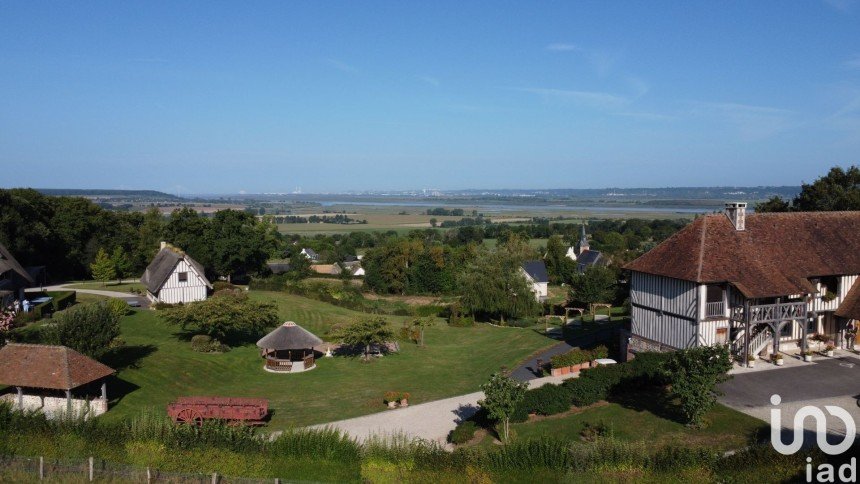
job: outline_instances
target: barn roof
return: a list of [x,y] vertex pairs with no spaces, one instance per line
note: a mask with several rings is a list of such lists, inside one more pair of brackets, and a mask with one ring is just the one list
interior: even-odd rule
[[592,250],[588,250],[580,253],[576,260],[581,270],[583,270],[590,266],[594,265],[601,261],[602,255],[600,251]]
[[23,387],[62,390],[70,390],[113,374],[115,370],[74,350],[64,346],[57,346],[11,343],[0,349],[0,384]]
[[259,340],[256,344],[259,348],[277,350],[291,350],[312,348],[323,343],[321,339],[311,333],[295,323],[291,321],[287,321],[277,328]]
[[860,211],[847,212],[804,212],[751,214],[746,217],[745,230],[739,232],[724,214],[708,215],[698,218],[652,250],[625,266],[625,269],[702,283],[731,283],[747,297],[758,298],[810,293],[816,291],[807,278],[831,275],[860,274],[860,240],[856,235],[860,229]]
[[194,268],[207,286],[211,289],[212,285],[205,276],[205,271],[202,265],[192,258],[186,253],[175,247],[167,245],[158,252],[153,260],[147,267],[141,279],[141,283],[144,284],[150,293],[157,293],[173,272],[178,263],[184,259]]
[[21,266],[4,245],[0,244],[0,274],[4,273],[11,270],[30,283],[32,284],[36,282],[31,275]]
[[548,282],[548,275],[545,263],[541,260],[532,260],[523,262],[522,268],[534,281],[539,283]]

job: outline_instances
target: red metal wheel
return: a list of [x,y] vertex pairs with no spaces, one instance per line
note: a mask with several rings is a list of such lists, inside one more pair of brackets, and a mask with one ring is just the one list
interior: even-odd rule
[[203,418],[201,414],[196,410],[192,408],[184,408],[177,413],[176,420],[178,423],[189,424],[198,426],[202,426],[203,422]]

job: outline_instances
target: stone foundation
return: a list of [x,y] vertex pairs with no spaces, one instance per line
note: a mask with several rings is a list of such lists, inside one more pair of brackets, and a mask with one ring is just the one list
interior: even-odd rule
[[28,411],[39,411],[45,414],[47,418],[52,419],[62,418],[68,416],[81,416],[86,419],[104,414],[107,410],[108,405],[106,401],[100,398],[92,400],[87,400],[72,398],[70,408],[66,398],[60,397],[45,397],[33,395],[23,395],[21,400],[22,406],[19,407],[19,399],[17,393],[7,393],[0,396],[0,400],[6,401],[12,404],[13,408]]

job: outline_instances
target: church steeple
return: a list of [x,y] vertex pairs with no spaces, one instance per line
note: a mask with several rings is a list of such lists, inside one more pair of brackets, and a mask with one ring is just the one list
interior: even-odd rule
[[581,227],[581,236],[580,240],[578,244],[578,255],[589,250],[589,243],[587,238],[584,223]]

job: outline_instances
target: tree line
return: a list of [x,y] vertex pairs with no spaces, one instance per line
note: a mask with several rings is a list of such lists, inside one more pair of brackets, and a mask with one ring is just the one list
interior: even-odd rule
[[123,268],[122,273],[140,275],[159,249],[160,241],[167,241],[184,250],[204,266],[209,277],[251,274],[261,270],[269,258],[283,254],[287,242],[274,226],[242,211],[222,210],[210,217],[201,215],[189,208],[178,209],[166,217],[155,208],[142,212],[116,212],[107,210],[84,198],[47,196],[33,189],[0,189],[0,240],[23,266],[46,266],[49,278],[58,280],[90,278],[94,268],[108,274],[108,259]]

